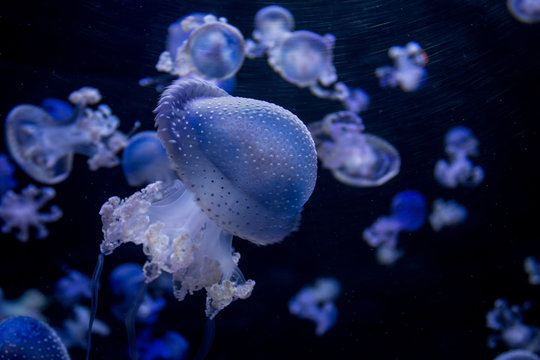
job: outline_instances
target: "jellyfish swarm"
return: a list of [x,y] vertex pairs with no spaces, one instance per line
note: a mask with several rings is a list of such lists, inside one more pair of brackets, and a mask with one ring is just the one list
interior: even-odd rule
[[143,245],[143,251],[149,258],[143,268],[147,283],[153,280],[163,271],[173,274],[174,296],[180,301],[189,293],[205,288],[207,293],[206,315],[211,318],[235,299],[249,297],[255,281],[246,281],[237,266],[239,254],[232,252],[232,236],[235,235],[260,245],[279,242],[298,226],[300,211],[314,189],[316,177],[316,153],[313,141],[306,127],[295,115],[276,105],[261,101],[231,96],[221,89],[207,82],[194,80],[178,80],[163,93],[156,111],[157,131],[181,180],[170,184],[154,183],[123,201],[113,196],[101,209],[104,237],[101,247],[102,254],[109,254],[121,244],[127,242]]
[[395,195],[392,200],[391,207],[391,215],[379,217],[370,227],[364,230],[363,235],[364,240],[371,246],[376,248],[376,254],[378,262],[383,265],[391,265],[402,255],[402,251],[397,249],[397,244],[398,236],[400,231],[414,231],[420,228],[425,223],[427,212],[426,200],[422,194],[414,190],[405,190]]
[[[269,64],[275,72],[279,73],[283,79],[301,88],[308,87],[314,96],[321,98],[341,101],[347,109],[358,113],[367,109],[369,102],[369,97],[366,92],[358,88],[349,88],[344,82],[338,82],[335,68],[333,64],[333,50],[335,38],[332,34],[320,35],[313,32],[304,30],[294,31],[294,18],[288,10],[280,6],[272,5],[260,9],[255,16],[255,29],[252,35],[254,40],[248,39],[246,43],[246,55],[249,59],[267,55]],[[324,88],[333,85],[333,89]]]
[[156,181],[172,182],[176,177],[171,167],[166,151],[157,135],[155,131],[143,131],[131,137],[122,153],[121,165],[129,186],[143,186]]
[[484,171],[482,167],[478,166],[474,166],[468,157],[478,155],[477,151],[478,141],[471,130],[464,126],[456,126],[448,130],[445,136],[445,150],[449,158],[449,162],[443,159],[438,160],[435,166],[434,175],[437,181],[443,186],[449,188],[454,188],[461,184],[467,186],[476,186],[482,182],[484,178]]
[[47,184],[56,184],[66,179],[71,171],[74,153],[79,153],[89,157],[88,162],[89,168],[93,171],[101,167],[114,167],[120,163],[116,155],[125,145],[127,140],[125,135],[116,130],[119,124],[119,119],[111,113],[110,107],[103,104],[98,106],[97,110],[90,109],[87,104],[97,104],[101,99],[101,95],[96,88],[85,87],[70,94],[69,99],[77,108],[69,119],[57,121],[44,109],[33,105],[21,104],[11,110],[6,119],[6,141],[10,152],[18,165],[30,176],[37,181]]
[[390,143],[375,135],[364,133],[364,126],[360,117],[352,111],[341,111],[326,115],[323,120],[309,124],[308,127],[313,137],[317,150],[317,154],[324,167],[332,171],[333,175],[340,181],[348,185],[363,187],[382,185],[394,177],[399,173],[401,160],[398,152]]
[[337,320],[338,313],[337,308],[333,301],[338,297],[341,287],[338,281],[333,278],[318,278],[313,286],[308,286],[301,289],[288,303],[289,311],[293,314],[301,318],[305,318],[313,321],[316,325],[316,334],[320,336],[334,326]]
[[57,221],[63,215],[61,209],[56,206],[51,206],[49,212],[39,212],[44,205],[55,196],[55,189],[48,187],[40,189],[33,185],[29,185],[22,190],[21,194],[17,194],[11,190],[7,191],[0,200],[0,217],[4,223],[1,229],[2,233],[9,233],[14,229],[19,229],[16,238],[22,242],[28,241],[30,234],[30,227],[35,227],[37,231],[35,238],[44,238],[48,236],[48,231],[44,225],[44,223]]
[[521,350],[517,349],[519,350],[513,350],[507,351],[498,355],[494,360],[540,360],[540,357],[534,353],[530,351],[525,350]]
[[16,316],[5,319],[0,324],[0,360],[19,360],[32,359],[55,360],[69,360],[70,358],[64,345],[53,329],[43,322],[34,318],[25,316]]
[[494,304],[494,308],[486,314],[486,326],[499,333],[491,335],[488,339],[488,347],[495,348],[499,342],[503,342],[507,347],[527,350],[535,352],[540,351],[540,328],[536,326],[532,326],[524,323],[523,318],[523,311],[529,307],[528,302],[521,306],[515,305],[510,306],[505,299],[497,299]]
[[514,18],[521,22],[526,23],[533,23],[540,22],[540,0],[507,0],[507,6],[510,12]]
[[378,79],[381,87],[394,87],[399,86],[403,91],[408,92],[416,91],[424,84],[427,77],[427,73],[424,67],[428,64],[428,56],[417,42],[408,42],[405,47],[397,46],[393,46],[388,50],[388,55],[394,62],[394,66],[383,66],[376,69],[375,74]]
[[467,209],[453,200],[444,201],[443,199],[437,198],[433,203],[432,209],[433,208],[432,212],[429,216],[429,220],[430,224],[434,231],[440,231],[443,227],[456,225],[464,221],[467,217]]

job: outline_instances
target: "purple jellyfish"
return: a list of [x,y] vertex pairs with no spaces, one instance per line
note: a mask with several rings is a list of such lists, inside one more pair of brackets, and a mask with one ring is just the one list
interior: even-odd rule
[[514,18],[523,23],[533,23],[540,22],[540,0],[507,0],[507,6],[510,12]]

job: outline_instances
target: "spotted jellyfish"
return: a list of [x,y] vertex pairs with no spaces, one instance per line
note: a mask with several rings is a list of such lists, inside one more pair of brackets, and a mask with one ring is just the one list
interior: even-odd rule
[[445,136],[445,150],[450,160],[441,159],[437,161],[434,171],[434,175],[437,181],[443,186],[449,188],[454,188],[459,185],[472,186],[477,186],[484,180],[484,171],[482,167],[473,165],[469,157],[478,155],[477,146],[478,148],[478,141],[470,128],[463,126],[455,126],[448,130]]
[[26,104],[19,105],[12,109],[8,115],[5,122],[6,141],[10,152],[18,165],[30,176],[37,181],[46,184],[55,184],[63,181],[70,175],[74,154],[79,153],[89,157],[88,162],[90,170],[94,171],[101,167],[113,167],[118,165],[119,161],[116,155],[125,145],[127,141],[127,137],[117,130],[119,120],[107,105],[101,104],[95,111],[87,105],[100,103],[101,95],[97,89],[89,87],[84,87],[70,94],[69,99],[76,107],[71,117],[63,121],[57,121],[44,109],[37,106]]
[[403,252],[397,248],[397,243],[399,232],[404,231],[412,232],[417,230],[424,225],[427,215],[427,207],[425,198],[420,192],[413,190],[405,190],[395,195],[392,200],[391,205],[391,215],[379,217],[372,225],[364,230],[363,235],[364,240],[371,246],[376,248],[376,254],[378,262],[383,265],[390,265],[403,255]]
[[398,46],[392,46],[388,51],[388,55],[394,62],[394,66],[383,66],[376,69],[375,74],[378,79],[381,87],[395,87],[399,86],[403,91],[408,92],[416,91],[423,86],[427,78],[427,74],[425,67],[428,62],[428,56],[417,42],[409,42],[404,47]]
[[510,12],[514,18],[523,23],[535,23],[540,22],[540,0],[507,0],[507,6]]
[[364,128],[362,120],[356,113],[349,111],[341,111],[326,115],[321,121],[311,123],[308,127],[314,139],[317,150],[317,154],[324,167],[332,171],[333,175],[340,181],[348,185],[363,187],[378,186],[387,182],[399,173],[401,161],[398,151],[387,141],[377,136],[363,132]]

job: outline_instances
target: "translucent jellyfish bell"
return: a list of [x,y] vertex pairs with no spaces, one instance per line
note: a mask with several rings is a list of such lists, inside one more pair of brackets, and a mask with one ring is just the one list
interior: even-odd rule
[[280,40],[294,29],[294,18],[290,11],[283,7],[276,5],[270,5],[261,9],[256,13],[255,20],[255,29],[252,35],[255,41],[248,39],[246,42],[246,56],[253,58],[262,55],[275,46]]
[[526,23],[533,23],[540,22],[540,0],[507,0],[507,6],[509,10],[513,17],[521,22]]
[[349,111],[341,111],[326,115],[323,120],[309,124],[308,128],[312,134],[317,148],[317,154],[322,163],[323,167],[328,168],[338,180],[348,185],[364,187],[382,185],[391,179],[399,173],[401,160],[398,152],[390,143],[375,135],[364,133],[364,126],[361,119],[356,113]]
[[16,316],[3,320],[0,324],[0,360],[7,360],[39,359],[46,360],[69,360],[70,358],[64,345],[53,329],[43,322],[34,318],[25,316]]

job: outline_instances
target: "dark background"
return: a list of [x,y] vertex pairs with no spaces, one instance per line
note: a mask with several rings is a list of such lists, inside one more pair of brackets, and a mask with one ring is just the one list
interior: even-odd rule
[[[341,81],[364,88],[372,97],[370,109],[362,115],[368,131],[389,140],[402,155],[402,172],[387,184],[376,188],[355,188],[339,183],[328,171],[320,168],[317,187],[304,209],[301,228],[280,244],[261,248],[236,238],[233,245],[242,255],[240,267],[246,277],[258,282],[250,299],[236,301],[218,315],[215,341],[208,359],[361,359],[491,359],[499,352],[486,348],[485,314],[500,296],[518,304],[532,300],[528,323],[540,325],[540,289],[528,284],[522,261],[527,255],[540,255],[538,219],[539,147],[537,124],[540,118],[540,24],[526,25],[511,18],[504,1],[464,0],[281,1],[294,14],[297,28],[336,35],[335,64]],[[136,120],[143,122],[142,129],[151,129],[158,92],[138,85],[139,78],[157,75],[154,66],[164,45],[168,24],[196,10],[224,17],[250,39],[255,11],[273,2],[259,1],[100,1],[3,2],[0,6],[0,116],[4,119],[11,108],[20,103],[38,104],[46,95],[65,99],[71,91],[87,85],[99,88],[105,102],[121,120],[121,130],[128,132]],[[127,186],[120,168],[89,171],[84,157],[76,156],[71,177],[55,187],[58,196],[52,201],[64,210],[64,218],[49,226],[50,238],[20,243],[11,235],[1,234],[0,284],[7,298],[17,298],[25,289],[36,288],[51,296],[55,281],[63,275],[62,264],[91,275],[102,238],[99,208],[111,195],[125,197],[137,190]],[[417,232],[401,234],[399,243],[406,255],[391,268],[376,264],[374,251],[362,239],[362,231],[379,216],[388,213],[392,195],[407,188],[422,190],[430,204],[436,198],[454,199],[468,208],[469,217],[464,224],[435,233],[427,224]],[[237,77],[238,84],[234,95],[266,100],[288,108],[307,123],[321,119],[327,113],[341,109],[337,103],[316,98],[307,91],[287,83],[267,65],[265,58],[246,60]],[[473,160],[485,168],[486,179],[478,188],[444,189],[433,178],[434,163],[444,155],[443,137],[449,127],[459,124],[470,126],[480,141],[480,156]],[[299,289],[322,276],[333,276],[342,283],[342,293],[336,302],[340,315],[336,326],[320,338],[314,335],[314,324],[288,314],[287,302]],[[427,86],[414,93],[379,88],[374,69],[389,63],[387,48],[417,40],[429,55]],[[171,298],[155,327],[156,331],[175,330],[185,335],[194,350],[198,347],[204,328],[204,292],[199,292],[180,303]],[[126,359],[125,328],[110,315],[111,294],[105,285],[101,295],[98,316],[114,329],[110,338],[95,337],[92,359]],[[116,264],[127,261],[145,261],[139,248],[124,246],[105,259],[103,282]],[[16,176],[22,185],[35,182],[18,169]],[[59,325],[65,314],[50,313],[50,324]],[[83,351],[71,350],[72,359],[82,359]]]

